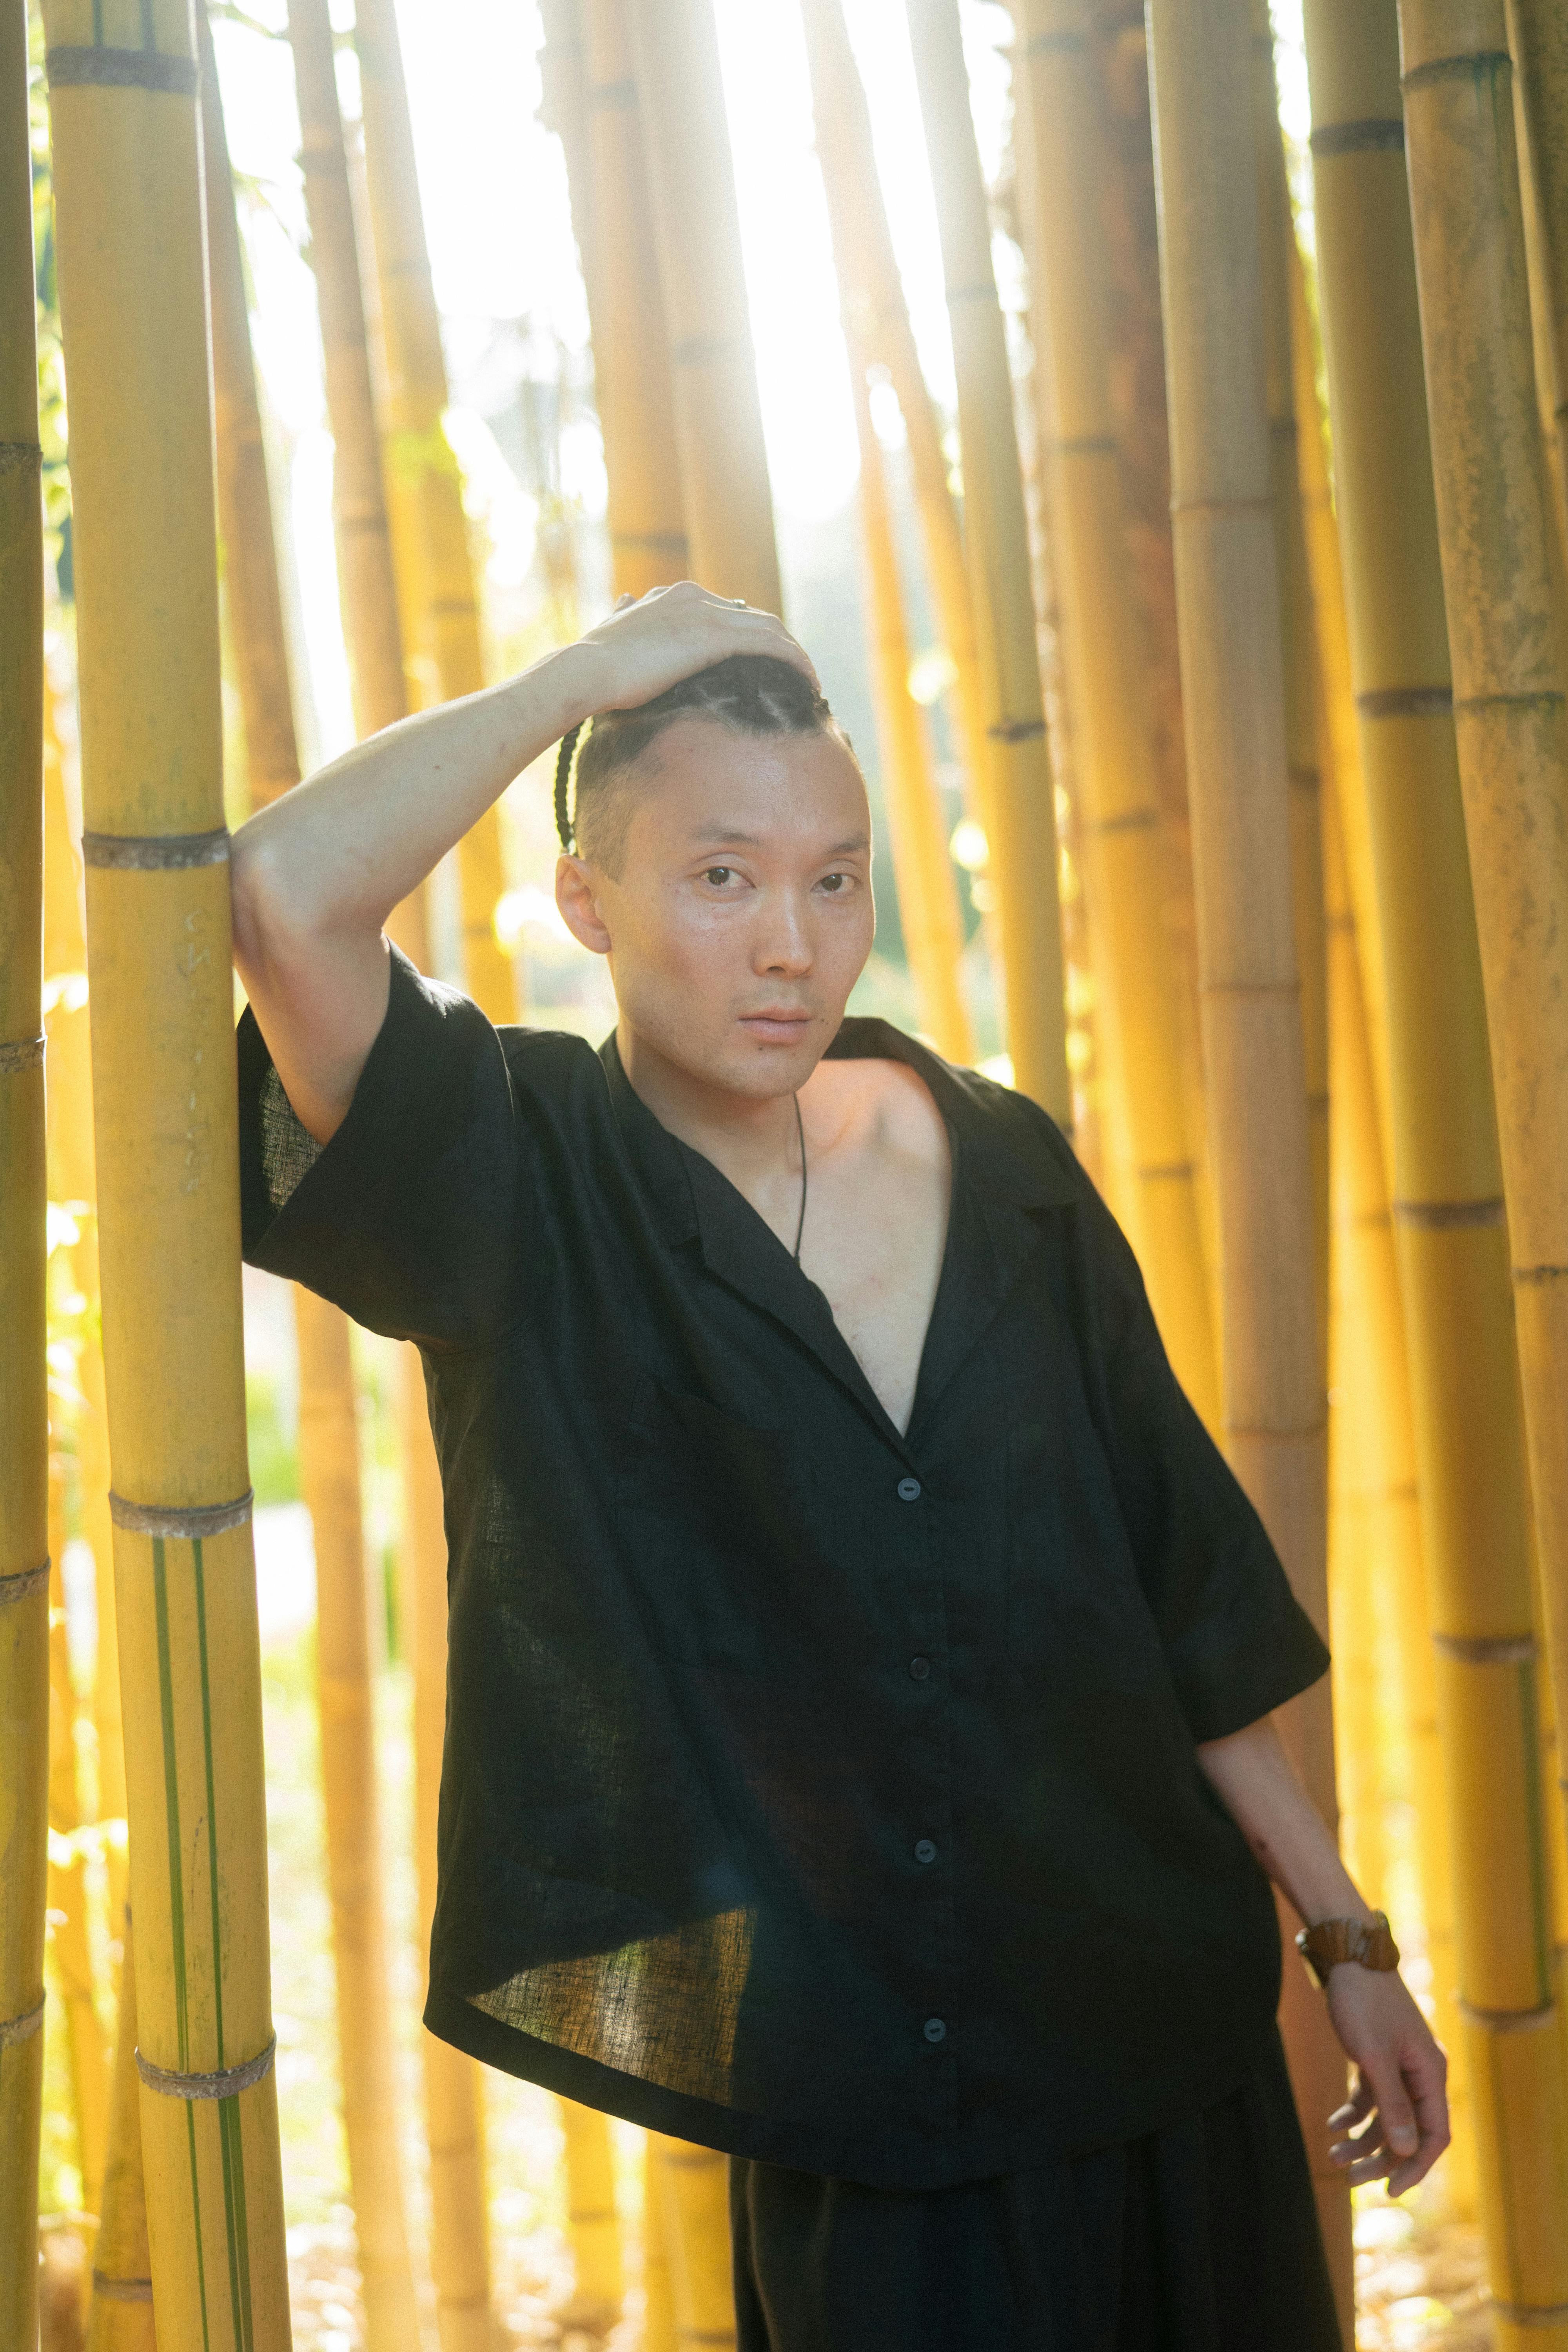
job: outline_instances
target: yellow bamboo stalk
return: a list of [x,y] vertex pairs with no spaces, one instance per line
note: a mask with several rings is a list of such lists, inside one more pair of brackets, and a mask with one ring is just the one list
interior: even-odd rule
[[1511,0],[1510,33],[1529,133],[1547,312],[1544,342],[1550,362],[1542,389],[1556,437],[1555,484],[1560,499],[1568,496],[1568,17],[1555,0]]
[[1296,938],[1308,1102],[1320,1341],[1326,1368],[1329,1285],[1329,1088],[1318,651],[1299,474],[1288,265],[1295,243],[1280,130],[1272,29],[1268,0],[1251,0],[1251,87],[1258,195],[1266,398],[1277,560],[1279,580]]
[[108,2100],[107,2053],[95,2004],[89,1916],[86,1856],[75,1840],[82,1822],[77,1769],[77,1702],[72,1675],[63,1579],[59,1563],[65,1542],[64,1459],[57,1451],[50,1463],[49,1832],[48,1902],[51,1925],[50,1946],[56,1988],[64,2011],[83,2210],[97,2213],[103,2182]]
[[0,36],[0,2343],[30,2347],[37,2324],[37,2229],[48,1780],[47,1429],[46,1394],[46,1143],[41,1004],[43,585],[26,12],[12,5]]
[[1321,690],[1320,747],[1338,797],[1337,815],[1357,950],[1377,1113],[1385,1167],[1392,1164],[1393,1145],[1389,1095],[1386,992],[1382,941],[1356,719],[1342,555],[1328,470],[1326,419],[1318,388],[1318,352],[1308,305],[1301,252],[1292,233],[1285,245],[1299,483]]
[[972,809],[984,822],[992,759],[963,543],[934,406],[921,370],[876,168],[868,108],[839,0],[802,0],[816,136],[846,320],[852,321],[868,358],[886,368],[905,421],[914,495],[937,625],[954,671],[952,706]]
[[909,0],[908,10],[921,106],[935,187],[957,381],[964,485],[964,535],[991,758],[985,807],[1002,939],[1007,1037],[1016,1084],[1070,1130],[1071,1098],[1065,1051],[1065,1011],[1054,793],[1037,653],[1027,529],[1004,325],[993,274],[988,209],[971,112],[956,0]]
[[643,2210],[642,2242],[644,2301],[642,2352],[679,2352],[663,2201],[660,2192],[656,2134],[645,2134],[642,2171]]
[[871,678],[884,790],[887,797],[900,923],[923,1027],[943,1056],[962,1066],[973,1060],[973,1038],[960,982],[962,928],[946,831],[922,714],[909,691],[910,652],[882,456],[870,409],[864,353],[849,330],[850,369],[860,458],[859,508],[871,659]]
[[195,60],[189,5],[52,0],[47,14],[62,332],[72,381],[72,451],[88,891],[105,1360],[115,1482],[116,1559],[134,1895],[142,1958],[138,2033],[151,2242],[164,2352],[228,2352],[289,2341],[288,2297],[268,1982],[259,1665],[245,1438],[229,918],[222,807],[217,614]]
[[[1326,1633],[1325,1414],[1317,1308],[1311,1163],[1293,905],[1279,596],[1267,412],[1257,164],[1249,107],[1247,0],[1152,1],[1149,16],[1158,168],[1178,607],[1197,902],[1199,968],[1211,1141],[1221,1241],[1225,1433],[1228,1454],[1279,1549],[1299,1600]],[[1353,2302],[1348,2189],[1328,2166],[1321,2121],[1342,2097],[1346,2069],[1321,2002],[1299,1969],[1286,1973],[1281,2016],[1342,2324],[1351,2329]],[[1336,1825],[1331,1709],[1322,1685],[1287,1709],[1283,1722],[1306,1786],[1331,1830]]]
[[95,2246],[87,2352],[155,2352],[156,2341],[142,2151],[139,2077],[136,2065],[136,1992],[131,1916],[127,1910],[123,1921],[118,2026],[111,2079],[102,2205]]
[[[414,1676],[416,1854],[420,1950],[427,1955],[436,1901],[439,1771],[446,1717],[447,1555],[439,1470],[429,1424],[423,1370],[417,1349],[408,1344],[400,1350],[399,1415],[404,1486],[402,1621],[409,1629]],[[422,2035],[432,2212],[431,2253],[442,2352],[492,2352],[489,2261],[479,2069],[470,2058],[427,2032]]]
[[[449,396],[419,197],[412,133],[393,0],[360,0],[355,39],[361,63],[366,166],[387,368],[386,486],[404,637],[421,705],[473,693],[485,684],[479,610],[458,470],[443,423]],[[493,916],[506,887],[499,811],[491,807],[457,849],[466,988],[492,1021],[511,1021],[517,1013],[515,972],[496,935]]]
[[649,2186],[656,2186],[667,2257],[677,2352],[698,2352],[700,2347],[721,2352],[735,2344],[728,2158],[719,2151],[649,2133]]
[[567,2237],[574,2269],[571,2299],[560,2320],[563,2330],[579,2329],[603,2337],[620,2319],[625,2285],[616,2186],[614,2146],[607,2116],[563,2098],[557,2102],[563,2135],[563,2154],[567,2192]]
[[[381,1881],[370,1632],[353,1372],[348,1323],[339,1308],[296,1286],[294,1303],[300,1382],[300,1487],[312,1521],[317,1576],[317,1678],[344,2127],[370,2352],[414,2352],[419,2333],[399,2158],[399,2116]],[[220,530],[229,554],[228,595],[253,806],[264,805],[300,781],[271,507],[244,286],[239,234],[210,29],[199,16]]]
[[1110,268],[1098,226],[1102,107],[1087,0],[1026,0],[1021,14],[1025,79],[1020,98],[1029,133],[1018,142],[1029,166],[1025,186],[1043,331],[1037,341],[1064,617],[1063,647],[1083,837],[1099,1031],[1129,1136],[1134,1177],[1133,1223],[1157,1318],[1183,1385],[1211,1428],[1219,1423],[1219,1365],[1182,1082],[1179,1008],[1163,944],[1163,859],[1144,679],[1143,635],[1131,583],[1110,376],[1105,311]]
[[[1559,2273],[1566,2097],[1552,2012],[1546,1862],[1539,1822],[1530,1538],[1495,1115],[1450,695],[1448,646],[1426,407],[1394,0],[1310,0],[1304,15],[1312,101],[1319,265],[1354,682],[1387,972],[1395,1231],[1405,1323],[1453,1879],[1458,1982],[1492,2288],[1500,2304],[1540,2311],[1568,2299]],[[1551,2325],[1525,2335],[1500,2311],[1501,2341],[1551,2341]]]
[[1560,636],[1565,617],[1553,593],[1552,510],[1536,414],[1529,301],[1503,0],[1434,6],[1401,0],[1400,26],[1412,205],[1460,773],[1486,997],[1513,1272],[1520,1363],[1547,1640],[1559,1719],[1568,1721],[1568,679]]
[[778,614],[782,602],[770,484],[750,326],[733,175],[711,0],[625,0],[625,26],[634,64],[666,329],[689,556],[693,576],[711,591]]
[[614,592],[635,596],[687,576],[689,565],[667,329],[660,289],[645,141],[626,24],[625,0],[552,0],[545,11],[546,45],[542,54],[549,123],[563,137],[573,214],[587,292],[599,415],[608,483],[608,525]]

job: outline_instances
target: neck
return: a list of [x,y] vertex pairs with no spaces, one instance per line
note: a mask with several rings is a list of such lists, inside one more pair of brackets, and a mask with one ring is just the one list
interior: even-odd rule
[[799,1161],[794,1093],[761,1097],[714,1085],[675,1064],[633,1029],[623,1013],[616,1027],[616,1045],[623,1067],[635,1092],[668,1130],[713,1161],[743,1188],[752,1174],[765,1176]]

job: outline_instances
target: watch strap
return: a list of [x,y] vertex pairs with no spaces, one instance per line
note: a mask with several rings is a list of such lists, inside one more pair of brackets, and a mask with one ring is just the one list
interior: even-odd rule
[[1321,1988],[1326,1987],[1331,1968],[1347,1960],[1380,1972],[1395,1969],[1400,1957],[1385,1913],[1374,1912],[1370,1921],[1364,1918],[1327,1919],[1300,1931],[1296,1937],[1297,1948]]

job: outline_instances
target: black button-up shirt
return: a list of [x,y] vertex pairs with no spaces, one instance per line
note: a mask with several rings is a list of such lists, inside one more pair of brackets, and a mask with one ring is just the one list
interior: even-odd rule
[[395,955],[389,1010],[342,1129],[320,1153],[292,1118],[251,1016],[239,1034],[246,1255],[422,1349],[446,1497],[451,1615],[439,1873],[426,2023],[492,2064],[668,2133],[801,2168],[900,2187],[938,2186],[1141,2134],[1224,2094],[1268,2045],[1280,1958],[1271,1891],[1195,1762],[1194,1744],[1249,1724],[1318,1678],[1327,1662],[1256,1517],[1170,1372],[1131,1254],[1055,1127],[1030,1101],[942,1061],[879,1021],[846,1020],[831,1054],[904,1061],[925,1079],[947,1123],[953,1158],[950,1230],[907,1437],[888,1418],[816,1286],[737,1190],[640,1102],[610,1043],[502,1029]]

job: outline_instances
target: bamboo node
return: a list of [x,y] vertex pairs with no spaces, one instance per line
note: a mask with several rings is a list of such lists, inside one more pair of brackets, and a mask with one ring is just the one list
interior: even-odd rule
[[1465,79],[1479,80],[1483,74],[1496,73],[1500,68],[1511,70],[1511,59],[1507,50],[1490,49],[1471,52],[1429,60],[1402,76],[1401,88],[1405,94],[1444,80]]
[[1368,690],[1355,695],[1355,705],[1362,717],[1373,719],[1397,717],[1449,716],[1453,707],[1451,687],[1444,685]]
[[1515,1266],[1512,1270],[1512,1281],[1518,1286],[1526,1286],[1568,1279],[1568,1265],[1542,1265],[1530,1266]]
[[222,2100],[237,2095],[261,2081],[274,2064],[277,2042],[275,2032],[262,2052],[250,2060],[234,2067],[205,2073],[184,2074],[164,2069],[147,2060],[138,2047],[134,2056],[141,2080],[147,2088],[164,2095],[189,2100]]
[[1568,2320],[1568,2304],[1542,2306],[1522,2305],[1508,2302],[1495,2296],[1489,2297],[1489,2307],[1513,2324],[1526,2327],[1546,2327],[1558,2326]]
[[1403,118],[1371,118],[1317,127],[1310,132],[1310,150],[1315,159],[1380,150],[1404,152],[1405,131]]
[[625,78],[615,81],[590,87],[586,94],[586,103],[589,110],[629,110],[636,108],[637,101],[637,90],[635,79]]
[[37,1591],[47,1588],[52,1561],[47,1557],[42,1564],[32,1569],[0,1577],[0,1607],[20,1601]]
[[247,1523],[252,1513],[253,1491],[249,1488],[232,1501],[210,1507],[175,1507],[137,1504],[110,1491],[109,1501],[112,1524],[126,1530],[153,1537],[199,1540]]
[[1471,1202],[1419,1202],[1396,1200],[1390,1204],[1396,1223],[1428,1230],[1494,1226],[1504,1223],[1505,1209],[1501,1196]]
[[1044,719],[1026,719],[1005,721],[988,727],[986,732],[988,739],[1007,743],[1016,743],[1042,737],[1047,732]]
[[131,49],[103,46],[87,47],[61,46],[46,50],[46,73],[50,89],[76,86],[134,88],[195,100],[198,88],[198,69],[194,58],[160,53],[151,48]]
[[1483,2009],[1459,1997],[1456,2005],[1468,2021],[1492,2032],[1503,2034],[1540,2031],[1553,2024],[1557,2014],[1556,2002],[1549,2001],[1534,2009],[1521,2011]]
[[1537,1647],[1533,1635],[1489,1637],[1462,1637],[1435,1632],[1432,1636],[1434,1646],[1443,1654],[1463,1663],[1478,1664],[1501,1664],[1524,1663],[1535,1658]]
[[44,2016],[45,2001],[42,1996],[35,2008],[12,2020],[0,2021],[0,2050],[17,2045],[29,2040],[41,2027]]
[[1051,55],[1079,56],[1086,53],[1087,44],[1085,34],[1079,30],[1062,30],[1055,32],[1037,34],[1028,40],[1024,50],[1025,59]]
[[36,475],[41,473],[42,457],[41,447],[37,441],[13,441],[0,440],[0,478],[12,471]]
[[1544,688],[1510,692],[1498,692],[1458,698],[1454,704],[1456,716],[1494,709],[1519,707],[1535,707],[1552,708],[1562,706],[1568,698],[1561,690]]
[[153,2285],[150,2278],[120,2278],[111,2276],[95,2268],[92,2274],[92,2292],[95,2297],[121,2302],[150,2303],[153,2299]]
[[197,867],[226,862],[229,856],[229,835],[226,826],[207,833],[155,836],[132,836],[84,832],[81,842],[84,864],[91,867],[138,870],[163,870]]
[[0,1075],[9,1075],[26,1071],[37,1066],[44,1059],[46,1042],[43,1034],[7,1044],[0,1044]]
[[1135,1170],[1139,1182],[1164,1181],[1186,1181],[1194,1175],[1194,1164],[1190,1159],[1174,1162],[1141,1165]]
[[1113,435],[1100,434],[1059,438],[1047,444],[1048,453],[1058,457],[1100,455],[1114,457],[1118,454],[1118,442]]
[[1154,805],[1130,810],[1089,823],[1084,830],[1098,837],[1135,830],[1151,830],[1158,827],[1160,821],[1159,811]]

